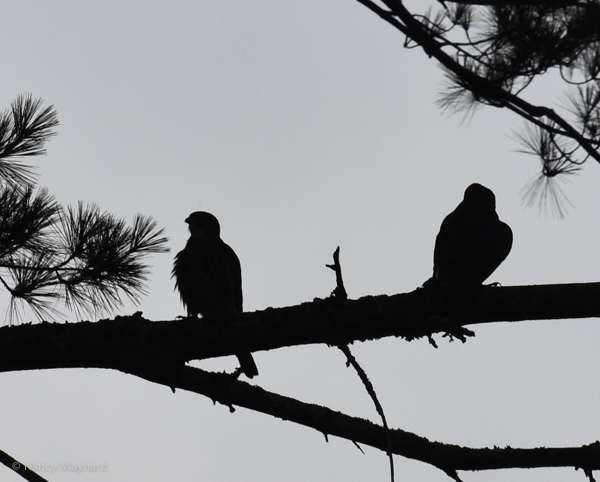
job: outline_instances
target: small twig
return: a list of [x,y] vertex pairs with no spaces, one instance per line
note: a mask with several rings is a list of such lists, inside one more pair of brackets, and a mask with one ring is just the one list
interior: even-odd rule
[[353,443],[364,456],[365,453],[361,447],[357,442],[353,441],[352,441]]
[[456,482],[462,482],[457,473],[455,470],[444,470],[445,473],[452,479]]
[[596,482],[595,478],[593,477],[593,473],[591,469],[584,469],[584,473],[590,482]]
[[387,437],[387,449],[386,453],[389,459],[390,465],[390,470],[391,482],[394,482],[394,466],[391,442],[391,434],[385,415],[383,408],[378,399],[375,390],[366,373],[357,361],[350,351],[349,347],[346,345],[339,345],[338,347],[345,355],[347,359],[347,364],[352,366],[354,368],[366,389],[369,395],[373,401],[377,411],[381,418]]
[[341,301],[344,301],[348,299],[348,296],[344,286],[339,258],[340,247],[338,246],[333,254],[334,264],[331,265],[327,264],[326,266],[331,269],[335,271],[336,277],[336,287],[333,292],[331,296]]

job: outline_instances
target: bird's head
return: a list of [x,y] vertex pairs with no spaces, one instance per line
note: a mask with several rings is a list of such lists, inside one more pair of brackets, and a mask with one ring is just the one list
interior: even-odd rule
[[495,195],[491,190],[477,183],[473,183],[465,190],[463,202],[478,209],[495,211],[496,204],[495,203]]
[[185,221],[189,226],[190,233],[194,237],[220,237],[220,226],[216,217],[207,212],[196,211],[190,214]]

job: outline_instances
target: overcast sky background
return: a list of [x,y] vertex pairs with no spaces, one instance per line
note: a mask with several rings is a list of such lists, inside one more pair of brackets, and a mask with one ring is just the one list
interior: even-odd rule
[[[335,284],[334,273],[325,267],[338,244],[349,297],[412,291],[431,275],[434,240],[442,220],[461,200],[465,187],[477,181],[496,192],[498,214],[514,231],[513,252],[489,280],[511,285],[599,281],[598,166],[590,161],[564,188],[574,206],[562,221],[523,206],[520,191],[540,171],[537,159],[520,153],[509,135],[522,122],[508,112],[481,109],[471,120],[441,112],[435,103],[444,80],[442,70],[419,49],[404,50],[402,35],[353,0],[293,2],[259,1],[101,1],[4,1],[0,3],[0,108],[7,109],[19,94],[30,93],[57,107],[61,124],[39,164],[39,180],[63,205],[85,201],[129,220],[137,213],[152,215],[165,230],[172,253],[153,257],[149,293],[138,308],[127,304],[121,315],[140,310],[151,320],[168,320],[184,313],[170,278],[172,259],[188,238],[185,216],[196,210],[210,211],[220,219],[223,239],[237,251],[243,266],[245,311],[291,305],[329,295]],[[364,446],[364,456],[351,442],[330,437],[328,444],[319,432],[243,409],[234,413],[200,396],[166,388],[121,373],[96,370],[57,370],[0,374],[0,449],[33,466],[49,481],[332,481],[390,480],[385,454]],[[470,446],[579,446],[600,439],[598,320],[565,320],[476,326],[477,336],[465,344],[438,339],[437,351],[424,340],[386,339],[350,347],[373,381],[391,425],[438,441]],[[260,375],[254,382],[266,389],[378,421],[370,399],[339,351],[321,345],[255,353]],[[569,469],[460,473],[463,481],[583,481],[585,474]],[[449,481],[445,474],[422,463],[395,457],[397,480]],[[543,82],[528,98],[558,105],[553,82]],[[108,472],[83,473],[51,468],[61,464],[108,464]],[[202,364],[219,370],[236,368],[235,357]],[[0,480],[23,480],[0,466]],[[423,12],[428,4],[414,1],[412,7]]]

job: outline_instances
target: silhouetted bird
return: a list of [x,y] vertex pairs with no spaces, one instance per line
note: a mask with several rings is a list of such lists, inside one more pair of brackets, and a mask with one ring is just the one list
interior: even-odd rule
[[[179,290],[181,298],[189,316],[196,317],[199,313],[203,316],[241,313],[243,300],[242,293],[241,266],[238,258],[232,248],[220,239],[220,226],[216,217],[206,212],[193,212],[185,221],[189,226],[191,235],[185,247],[175,258],[172,275],[176,280],[175,286]],[[250,378],[259,374],[251,353],[237,354],[243,374]]]
[[444,288],[474,288],[481,285],[496,269],[511,251],[513,236],[510,227],[499,219],[495,209],[495,196],[491,190],[479,184],[472,184],[466,189],[463,200],[454,211],[445,218],[436,239],[434,254],[434,267],[432,280],[434,285]]

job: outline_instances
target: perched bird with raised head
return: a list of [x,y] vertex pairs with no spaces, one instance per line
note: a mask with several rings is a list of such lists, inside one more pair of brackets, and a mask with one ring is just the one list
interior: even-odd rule
[[444,219],[435,243],[433,276],[431,280],[434,284],[442,288],[477,288],[493,273],[509,254],[512,246],[513,236],[511,228],[500,220],[496,212],[495,195],[491,190],[475,182],[466,189],[463,201]]
[[[189,226],[191,235],[184,249],[176,255],[172,275],[176,279],[175,286],[179,292],[188,316],[195,317],[199,314],[203,316],[241,313],[243,303],[241,269],[240,261],[234,251],[220,238],[220,226],[216,217],[206,212],[193,212],[185,221]],[[259,374],[251,353],[236,354],[240,364],[240,369],[249,379]]]

